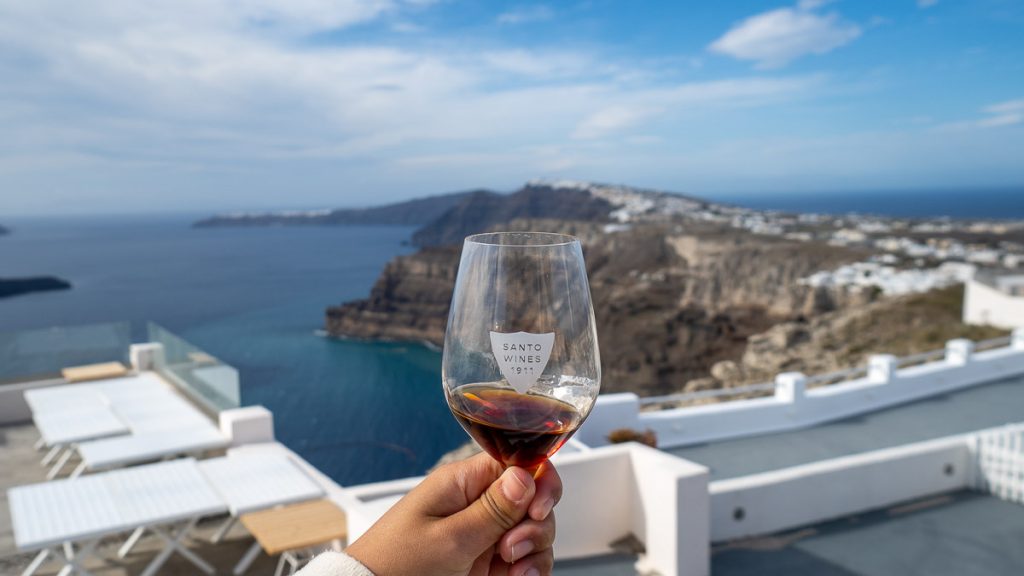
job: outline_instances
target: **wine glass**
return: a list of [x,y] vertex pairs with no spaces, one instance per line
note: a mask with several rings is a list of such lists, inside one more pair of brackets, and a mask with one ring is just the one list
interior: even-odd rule
[[442,378],[447,401],[456,419],[484,450],[504,465],[536,469],[569,439],[590,413],[599,391],[601,372],[594,316],[580,241],[569,235],[533,232],[498,232],[474,235],[465,239],[450,310],[443,353]]

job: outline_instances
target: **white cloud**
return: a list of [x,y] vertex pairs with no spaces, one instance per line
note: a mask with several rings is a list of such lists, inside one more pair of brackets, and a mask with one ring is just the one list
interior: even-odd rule
[[[299,186],[311,203],[340,204],[339,187],[408,194],[483,185],[513,185],[522,179],[576,171],[582,177],[629,180],[631,173],[613,174],[637,155],[703,138],[689,131],[688,121],[706,121],[715,111],[773,105],[811,97],[823,90],[827,79],[819,76],[749,76],[706,82],[673,80],[665,75],[666,61],[616,60],[596,51],[509,47],[489,40],[485,48],[439,42],[406,46],[406,35],[389,31],[398,22],[412,21],[408,2],[300,4],[263,9],[256,5],[241,15],[227,8],[231,1],[182,0],[173,8],[130,0],[96,0],[88,5],[41,1],[0,5],[0,185],[20,193],[0,194],[0,213],[24,210],[28,204],[45,213],[51,203],[93,211],[117,189],[127,208],[142,210],[219,198],[238,207],[258,207]],[[370,22],[381,24],[381,38],[332,44],[307,42],[309,35]]]
[[812,0],[803,2],[796,8],[781,8],[754,15],[735,25],[707,48],[713,52],[744,60],[756,61],[760,68],[780,67],[795,59],[811,54],[823,54],[845,45],[859,36],[862,31],[857,25],[843,21],[837,13],[819,14],[810,11],[824,3]]
[[822,80],[817,77],[796,77],[792,78],[751,78],[689,83],[677,86],[639,91],[616,98],[616,104],[599,109],[586,116],[572,132],[572,138],[579,140],[596,140],[613,136],[635,127],[655,117],[677,116],[715,109],[765,105],[783,99],[791,99],[814,88]]
[[[229,14],[222,4],[198,2],[180,13],[124,0],[107,0],[103,7],[69,9],[63,18],[52,18],[49,10],[32,10],[29,4],[0,5],[0,43],[45,64],[30,70],[1,70],[0,102],[22,100],[31,110],[17,115],[26,134],[47,123],[64,123],[78,135],[39,145],[93,150],[118,159],[173,152],[176,157],[193,155],[209,163],[233,155],[240,157],[349,156],[387,151],[391,153],[426,142],[530,137],[531,132],[593,140],[644,120],[656,112],[680,106],[698,107],[793,96],[814,86],[806,79],[740,79],[706,83],[657,84],[658,74],[636,74],[630,82],[619,82],[619,68],[594,55],[537,50],[471,51],[419,50],[383,45],[308,48],[263,32],[285,20],[289,31],[312,23],[320,10],[334,10],[324,21],[357,23],[395,7],[381,1],[374,10],[356,13],[333,4],[309,2],[287,8],[272,22],[249,30],[249,19]],[[116,115],[116,123],[94,112],[58,121],[51,99],[66,98],[78,107],[90,102]],[[47,96],[37,101],[12,94],[26,85]],[[18,129],[0,137],[0,149],[21,139]],[[511,73],[527,81],[506,82]],[[639,71],[642,66],[628,65],[621,69]],[[248,14],[268,14],[253,7]]]
[[958,121],[941,124],[935,127],[935,131],[946,132],[954,132],[1010,126],[1024,122],[1024,99],[1017,99],[988,105],[981,108],[981,112],[988,116],[978,119]]
[[573,132],[572,137],[576,139],[596,139],[634,126],[657,111],[653,110],[633,109],[623,106],[614,106],[597,111],[585,118]]
[[522,7],[499,14],[496,21],[501,24],[513,25],[550,20],[554,17],[554,13],[552,9],[544,5],[534,5],[536,6]]
[[931,7],[937,4],[939,0],[917,0],[917,6],[922,9]]
[[484,66],[496,74],[513,74],[544,78],[557,75],[561,79],[566,80],[583,73],[589,76],[613,71],[607,66],[603,66],[583,54],[564,52],[546,51],[540,52],[521,49],[495,51],[489,50],[481,53],[479,59]]
[[982,119],[977,122],[977,126],[985,128],[994,127],[1007,126],[1021,123],[1024,119],[1024,113],[1018,113],[1003,114]]
[[992,114],[1008,114],[1024,112],[1024,99],[1017,99],[989,105],[983,108],[984,112]]

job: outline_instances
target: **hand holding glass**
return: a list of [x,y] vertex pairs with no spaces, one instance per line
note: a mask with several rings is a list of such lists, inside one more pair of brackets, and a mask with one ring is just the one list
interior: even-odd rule
[[500,232],[470,236],[465,240],[449,316],[443,355],[442,376],[446,398],[455,417],[480,446],[503,465],[535,469],[562,446],[589,415],[600,388],[600,361],[590,292],[580,242],[572,236],[531,232]]

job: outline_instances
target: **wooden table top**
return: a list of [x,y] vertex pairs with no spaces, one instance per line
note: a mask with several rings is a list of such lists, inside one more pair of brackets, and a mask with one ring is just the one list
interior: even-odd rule
[[62,377],[69,382],[78,382],[127,376],[128,370],[121,362],[109,362],[66,368],[62,370]]
[[240,519],[242,523],[255,538],[267,554],[273,556],[289,550],[294,550],[327,543],[336,540],[344,539],[347,535],[346,517],[343,511],[329,500],[321,499],[242,515]]

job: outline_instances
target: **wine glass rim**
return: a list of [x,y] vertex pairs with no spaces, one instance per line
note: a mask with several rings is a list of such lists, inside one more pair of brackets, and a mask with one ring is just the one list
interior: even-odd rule
[[519,247],[529,248],[563,246],[580,242],[576,236],[558,233],[526,231],[498,231],[471,235],[465,238],[465,244],[476,244],[486,246]]

